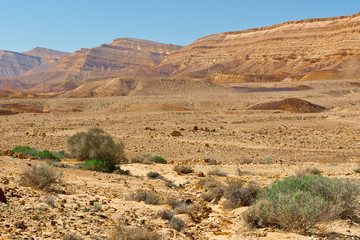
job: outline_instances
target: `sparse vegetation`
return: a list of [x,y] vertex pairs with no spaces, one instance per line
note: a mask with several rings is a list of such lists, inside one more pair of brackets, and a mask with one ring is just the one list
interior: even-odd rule
[[56,172],[53,168],[53,167],[47,164],[43,164],[40,166],[32,165],[32,166],[25,169],[21,176],[20,183],[21,185],[26,186],[32,187],[36,189],[45,190],[49,190],[50,186],[58,182],[59,178],[62,174],[61,172]]
[[138,190],[130,196],[130,200],[136,201],[139,202],[143,201],[148,204],[156,205],[160,204],[160,199],[158,194],[157,193],[143,190]]
[[232,209],[237,208],[241,206],[250,206],[252,203],[254,199],[261,189],[255,183],[251,183],[245,184],[245,182],[241,180],[237,180],[233,179],[228,182],[228,183],[224,190],[224,196],[226,200],[223,204],[224,208],[228,209]]
[[170,222],[170,226],[178,231],[181,231],[185,226],[186,228],[186,226],[185,222],[178,217],[174,217],[172,218],[171,218]]
[[178,173],[179,174],[186,174],[193,173],[194,171],[190,166],[184,165],[178,165],[174,166],[174,171]]
[[120,142],[116,144],[112,137],[104,132],[104,130],[97,128],[92,128],[85,132],[79,132],[67,139],[68,150],[73,156],[80,160],[87,160],[96,159],[107,163],[114,166],[120,163],[120,161],[125,159],[124,148],[123,144]]
[[165,158],[160,156],[152,156],[148,154],[137,154],[139,155],[135,155],[131,160],[131,163],[151,164],[155,163],[160,164],[167,164],[167,162]]
[[315,167],[309,167],[305,169],[305,173],[309,174],[313,174],[318,175],[322,173],[323,172],[319,169]]
[[175,212],[165,209],[161,211],[158,214],[158,216],[164,220],[171,220],[172,217],[173,219],[174,213]]
[[36,157],[40,159],[61,160],[63,157],[64,156],[60,153],[47,150],[40,151],[34,148],[32,148],[28,146],[16,146],[11,150],[13,151],[17,154],[21,153],[29,157]]
[[156,172],[149,172],[148,174],[147,172],[147,177],[150,179],[163,179],[163,176],[160,174]]
[[286,178],[282,181],[277,182],[258,195],[256,204],[249,209],[243,216],[245,221],[249,226],[254,227],[276,226],[282,228],[292,230],[298,230],[304,232],[315,226],[316,223],[323,221],[332,220],[340,217],[344,218],[353,216],[358,203],[356,201],[360,191],[359,185],[351,182],[328,178],[320,175],[301,175],[299,176]]
[[354,173],[360,173],[360,167],[358,169],[357,167],[354,171],[356,172]]
[[253,159],[249,158],[243,158],[240,163],[242,165],[249,164],[253,163]]
[[204,159],[205,162],[210,165],[219,165],[220,163],[216,160],[211,158],[208,158]]
[[115,170],[115,166],[110,164],[110,163],[99,160],[94,159],[92,160],[88,160],[84,162],[84,167],[87,169],[94,171],[109,173],[113,172]]
[[160,235],[155,231],[148,229],[147,229],[140,227],[135,227],[125,226],[121,224],[116,224],[110,234],[110,236],[106,239],[111,240],[159,240],[161,239],[161,235]]
[[52,207],[53,209],[55,206],[55,202],[56,198],[53,196],[47,196],[45,199],[45,203]]
[[167,164],[167,162],[165,158],[160,156],[153,156],[152,159],[155,163],[162,164]]
[[222,169],[217,168],[215,169],[214,169],[208,172],[208,175],[218,176],[222,177],[226,177],[228,175],[221,170]]
[[64,240],[83,240],[83,238],[79,236],[74,233],[68,233],[61,239]]

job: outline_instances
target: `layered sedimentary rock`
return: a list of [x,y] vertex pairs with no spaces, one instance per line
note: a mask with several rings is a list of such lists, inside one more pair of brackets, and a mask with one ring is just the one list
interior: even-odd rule
[[168,44],[163,44],[145,40],[126,38],[118,38],[109,44],[105,44],[91,49],[82,49],[66,57],[54,68],[58,71],[66,71],[74,76],[83,77],[105,76],[126,75],[138,71],[152,67],[167,56],[180,48],[179,46]]
[[10,51],[7,51],[3,50],[5,51],[0,51],[0,78],[9,77],[15,77],[25,73],[31,69],[40,65],[41,64],[41,60],[39,57]]
[[152,72],[156,75],[162,75],[200,77],[207,77],[216,83],[237,82],[271,81],[317,80],[360,77],[360,18],[360,14],[339,17],[287,22],[273,26],[234,32],[216,34],[200,39],[169,56],[154,68]]

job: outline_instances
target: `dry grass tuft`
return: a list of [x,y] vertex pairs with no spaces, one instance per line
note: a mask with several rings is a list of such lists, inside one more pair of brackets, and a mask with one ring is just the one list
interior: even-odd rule
[[110,240],[158,240],[162,239],[161,235],[160,235],[155,231],[148,229],[147,229],[140,227],[133,227],[125,226],[121,224],[116,224],[107,239]]

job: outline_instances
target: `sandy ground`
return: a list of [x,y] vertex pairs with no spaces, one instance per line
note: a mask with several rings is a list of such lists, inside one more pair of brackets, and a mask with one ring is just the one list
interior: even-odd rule
[[[209,216],[202,216],[198,222],[194,222],[187,215],[178,214],[188,225],[181,233],[172,229],[167,221],[155,216],[158,211],[169,208],[167,204],[153,205],[129,200],[128,196],[139,188],[158,192],[163,199],[172,196],[185,200],[190,198],[198,208],[197,212],[206,211],[200,196],[202,190],[195,187],[200,171],[205,173],[217,167],[228,174],[228,178],[239,178],[236,168],[249,173],[240,177],[248,181],[255,181],[261,186],[267,186],[278,179],[294,175],[311,165],[323,171],[323,175],[360,182],[360,174],[353,171],[360,166],[360,88],[349,83],[358,80],[343,80],[338,81],[301,82],[312,88],[302,91],[244,91],[235,87],[260,88],[286,88],[296,86],[300,83],[254,83],[226,86],[225,90],[179,94],[148,96],[132,96],[103,98],[17,99],[0,100],[0,104],[18,103],[38,107],[51,113],[27,113],[14,115],[0,116],[0,150],[12,149],[15,145],[28,145],[36,148],[56,151],[67,150],[66,141],[68,137],[77,132],[86,130],[91,127],[100,127],[116,139],[124,143],[126,154],[129,159],[138,154],[147,154],[164,156],[170,164],[125,164],[120,168],[130,170],[131,176],[101,173],[72,168],[57,168],[64,173],[57,193],[46,193],[19,186],[20,174],[27,165],[40,162],[35,160],[0,157],[0,187],[4,189],[9,202],[8,206],[0,202],[0,239],[58,239],[68,232],[76,233],[86,239],[105,239],[115,221],[124,221],[133,226],[150,225],[167,239],[322,239],[320,235],[304,235],[273,229],[252,230],[245,227],[240,214],[248,207],[228,211],[223,209],[221,203],[206,203],[211,209]],[[292,113],[275,110],[247,110],[251,106],[258,103],[281,100],[290,97],[296,97],[329,108],[322,113]],[[325,239],[360,239],[360,224],[341,220],[319,225],[316,231]],[[145,175],[152,170],[158,172],[182,188],[169,188],[163,180],[148,180]],[[178,175],[172,170],[176,163],[185,163],[194,168],[195,172],[188,175]],[[48,206],[45,200],[50,194],[55,196],[55,207]],[[203,161],[207,158],[215,159],[221,165],[211,166]],[[183,136],[171,137],[170,133],[175,130],[180,131]],[[62,162],[67,166],[73,166],[74,160],[66,159]],[[26,228],[18,228],[14,224],[23,220]],[[101,206],[100,210],[94,207],[94,202]]]

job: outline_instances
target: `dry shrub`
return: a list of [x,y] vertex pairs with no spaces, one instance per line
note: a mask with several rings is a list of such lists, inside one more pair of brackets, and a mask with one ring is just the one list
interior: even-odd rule
[[160,173],[156,172],[148,172],[147,175],[148,178],[151,179],[164,179],[164,178]]
[[83,238],[79,236],[74,233],[68,233],[61,239],[64,240],[83,240]]
[[232,209],[237,208],[241,206],[250,206],[256,196],[260,191],[261,190],[259,186],[256,185],[258,184],[253,183],[245,184],[245,182],[241,180],[237,180],[233,179],[228,182],[228,183],[224,190],[224,196],[226,200],[224,201],[223,205],[225,209]]
[[354,171],[357,173],[360,173],[360,167],[358,169],[357,167]]
[[156,205],[160,204],[160,199],[158,194],[157,193],[143,190],[138,190],[130,196],[130,199],[134,201],[140,202],[143,201],[148,204]]
[[335,219],[340,217],[347,218],[354,216],[354,212],[358,204],[356,199],[360,193],[360,186],[351,182],[328,178],[320,175],[301,175],[299,176],[286,178],[282,181],[276,182],[259,195],[256,202],[243,216],[246,223],[252,227],[259,227],[274,226],[291,230],[298,230],[305,232],[314,227],[316,223]]
[[62,174],[61,172],[56,172],[53,168],[53,167],[47,164],[43,164],[40,166],[33,165],[25,169],[21,176],[20,180],[20,184],[24,186],[26,186],[46,191],[49,190],[50,186],[58,182]]
[[240,163],[242,165],[249,164],[253,163],[253,159],[249,158],[243,158]]
[[181,231],[185,226],[186,228],[186,226],[185,222],[178,217],[174,217],[172,218],[171,218],[170,222],[170,226],[178,231]]
[[162,239],[161,235],[160,235],[155,231],[148,229],[140,227],[135,227],[125,226],[120,224],[116,224],[107,239],[110,240],[158,240]]
[[135,163],[148,164],[153,164],[153,161],[151,156],[147,154],[139,154],[135,155],[131,160],[131,163]]
[[221,170],[222,169],[217,168],[215,169],[214,169],[208,172],[208,175],[218,176],[222,177],[226,177],[228,175]]
[[201,194],[201,196],[205,201],[209,202],[213,201],[218,202],[222,197],[224,193],[224,187],[222,183],[213,178],[208,177],[206,178],[200,179],[196,184],[196,185],[198,188],[202,188],[205,192],[206,191],[205,193]]
[[95,159],[106,162],[112,165],[116,165],[120,163],[120,161],[126,159],[124,152],[124,147],[122,143],[115,143],[112,137],[104,132],[104,130],[97,128],[92,128],[85,132],[80,132],[68,138],[67,142],[68,148],[68,152],[76,158],[80,160],[88,160]]
[[308,167],[305,169],[305,173],[319,175],[323,172],[321,170],[315,167]]
[[184,165],[178,165],[174,166],[174,171],[178,173],[179,174],[186,174],[193,173],[194,171],[190,166]]
[[175,212],[165,209],[159,212],[158,213],[157,215],[164,220],[170,220],[172,217],[173,219],[174,213]]

